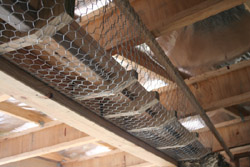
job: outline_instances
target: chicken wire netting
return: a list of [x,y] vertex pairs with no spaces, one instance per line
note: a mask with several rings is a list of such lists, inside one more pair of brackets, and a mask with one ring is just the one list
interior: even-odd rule
[[13,62],[31,74],[89,109],[100,116],[125,130],[129,133],[177,160],[198,159],[210,153],[211,140],[205,136],[198,136],[197,129],[206,127],[204,123],[181,90],[156,58],[144,38],[140,29],[132,24],[113,2],[106,0],[79,0],[73,1],[53,0],[31,0],[27,1],[7,0],[0,0],[1,4],[0,15],[1,20],[0,49],[1,55]]

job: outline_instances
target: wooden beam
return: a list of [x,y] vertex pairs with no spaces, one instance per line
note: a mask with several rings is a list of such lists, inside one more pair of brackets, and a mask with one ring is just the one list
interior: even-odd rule
[[[52,118],[56,118],[61,121],[71,126],[92,136],[97,138],[101,138],[103,141],[120,149],[131,153],[133,155],[160,166],[166,166],[170,165],[177,164],[176,161],[161,152],[156,150],[152,147],[143,142],[129,134],[123,131],[119,128],[108,122],[91,111],[85,108],[81,105],[61,94],[17,67],[2,57],[0,57],[0,75],[2,80],[1,83],[0,92],[11,95],[16,99],[21,101],[43,112]],[[54,95],[51,99],[45,95],[49,93]]]
[[19,161],[6,164],[2,165],[0,165],[0,167],[35,167],[33,166],[40,167],[56,167],[60,166],[60,164],[55,162],[46,160],[39,158],[29,158],[31,159],[27,159]]
[[[12,138],[8,139],[0,140],[0,145],[1,149],[6,150],[0,152],[0,165],[21,160],[38,156],[54,152],[63,150],[69,148],[83,145],[88,143],[95,142],[97,139],[89,136],[67,125],[63,124],[59,124],[51,127],[44,128],[38,131],[33,132],[25,135]],[[46,136],[46,139],[43,137]]]
[[25,109],[12,103],[5,101],[1,102],[0,103],[0,111],[17,118],[27,121],[29,121],[37,123],[41,125],[45,125],[43,124],[52,121],[51,118],[47,117],[47,116],[35,111]]
[[117,153],[105,156],[95,158],[87,160],[81,161],[72,162],[68,163],[63,163],[61,164],[65,167],[83,167],[81,166],[88,167],[101,167],[99,166],[106,167],[125,167],[123,166],[129,167],[133,167],[136,165],[140,165],[144,164],[153,166],[151,165],[153,164],[147,163],[143,160],[133,156],[131,154],[123,152],[118,152],[120,153]]
[[[250,61],[247,61],[232,65],[231,66],[205,73],[199,76],[197,76],[184,80],[202,106],[205,110],[210,111],[220,108],[223,108],[239,104],[250,101]],[[179,97],[182,95],[177,93],[175,89],[169,90],[168,86],[158,89],[160,96],[160,100],[163,105],[167,108],[168,95],[172,95],[174,97]],[[192,112],[186,112],[185,115],[192,115],[197,114],[192,111],[192,106],[186,104],[186,110]],[[178,104],[182,102],[176,99],[175,103],[172,103],[172,107],[177,110]]]
[[[228,146],[230,148],[238,147],[243,145],[247,145],[250,144],[250,120],[247,121],[238,123],[226,126],[220,127],[217,128],[218,131],[222,136],[225,142]],[[210,140],[212,145],[212,151],[220,151],[223,149],[214,137],[210,131],[208,131],[199,133],[199,134],[200,137],[204,137]]]

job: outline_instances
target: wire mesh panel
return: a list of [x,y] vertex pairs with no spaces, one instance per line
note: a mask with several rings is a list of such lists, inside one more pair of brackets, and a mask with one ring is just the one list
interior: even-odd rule
[[[33,75],[107,120],[118,126],[156,148],[178,160],[191,159],[199,159],[211,151],[202,145],[197,134],[192,130],[205,126],[200,117],[191,117],[197,114],[181,90],[173,81],[164,68],[155,58],[154,54],[144,39],[140,29],[134,27],[112,2],[107,0],[78,0],[72,4],[67,1],[66,6],[63,0],[44,0],[40,1],[34,0],[25,1],[7,0],[1,0],[1,7],[0,16],[1,20],[0,53],[5,57]],[[74,10],[74,16],[72,16],[72,6]]]

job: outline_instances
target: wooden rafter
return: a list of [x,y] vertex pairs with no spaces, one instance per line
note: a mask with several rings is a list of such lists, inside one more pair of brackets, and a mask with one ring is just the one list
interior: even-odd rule
[[44,123],[49,123],[47,122],[53,121],[45,115],[42,114],[34,111],[25,109],[12,103],[5,101],[1,102],[0,103],[0,111],[5,113],[23,120],[28,121],[34,122],[39,124],[44,125]]

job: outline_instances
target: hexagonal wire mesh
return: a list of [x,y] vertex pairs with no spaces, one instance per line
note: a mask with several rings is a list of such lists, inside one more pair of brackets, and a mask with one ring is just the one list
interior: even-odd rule
[[201,158],[210,152],[208,148],[212,145],[206,137],[198,137],[195,130],[206,126],[199,116],[189,116],[197,114],[181,90],[154,57],[153,53],[142,38],[141,30],[135,28],[110,0],[76,0],[73,19],[65,11],[64,0],[45,0],[41,1],[33,0],[26,1],[8,0],[1,0],[1,7],[0,14],[1,22],[0,51],[2,55],[36,77],[104,118],[154,147],[178,160],[193,159]]

